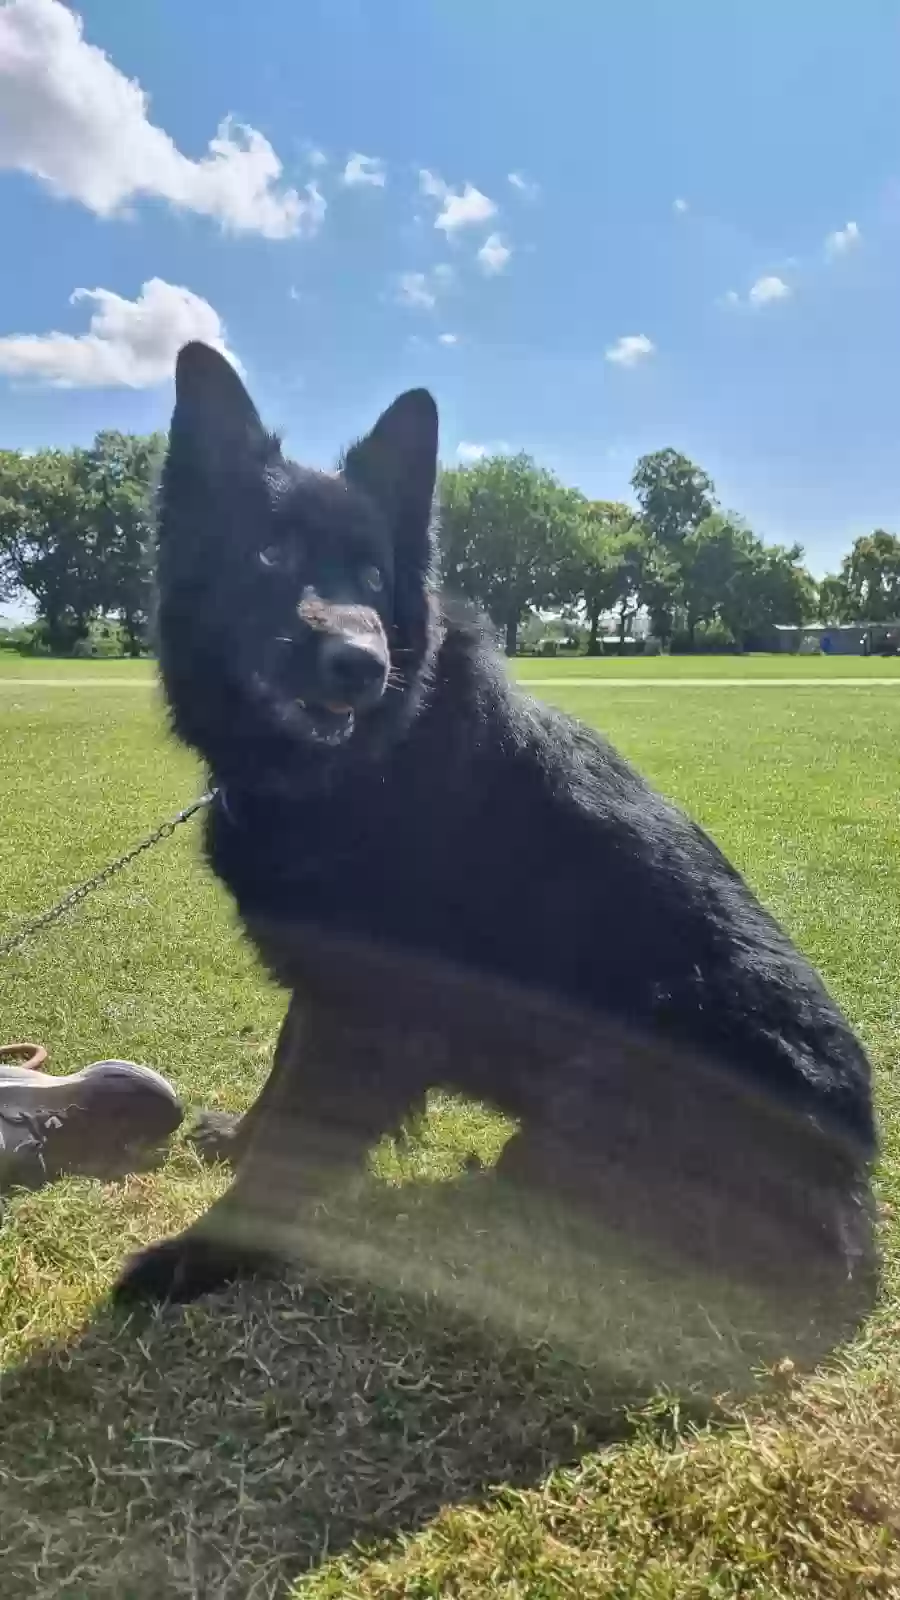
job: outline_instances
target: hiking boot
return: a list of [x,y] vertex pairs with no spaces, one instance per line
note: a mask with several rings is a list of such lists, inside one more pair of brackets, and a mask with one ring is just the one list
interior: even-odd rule
[[16,1185],[36,1188],[65,1173],[111,1178],[151,1165],[164,1141],[180,1126],[184,1113],[175,1091],[165,1078],[150,1068],[127,1061],[109,1060],[91,1064],[77,1073],[62,1077],[0,1061],[0,1190]]

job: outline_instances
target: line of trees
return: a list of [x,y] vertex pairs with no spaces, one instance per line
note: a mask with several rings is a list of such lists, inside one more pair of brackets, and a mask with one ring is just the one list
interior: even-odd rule
[[92,624],[100,617],[115,618],[127,653],[138,656],[146,645],[153,595],[153,556],[152,493],[165,445],[163,435],[133,435],[108,430],[97,434],[91,449],[42,450],[33,454],[0,450],[0,599],[26,595],[35,605],[40,640],[52,654],[70,654],[89,637]]
[[588,654],[599,652],[602,625],[612,623],[622,649],[639,613],[644,612],[661,647],[696,648],[699,637],[739,649],[765,649],[775,644],[774,624],[900,619],[900,538],[880,530],[856,541],[839,572],[818,585],[804,566],[802,546],[764,543],[740,517],[720,507],[711,478],[674,448],[640,457],[631,479],[635,504],[589,500],[523,455],[494,457],[442,473],[442,541],[446,576],[451,583],[486,608],[504,636],[508,653],[514,653],[522,624],[534,613],[551,611],[584,624]]
[[[671,448],[641,457],[631,479],[635,504],[590,500],[523,454],[494,456],[441,473],[441,538],[445,580],[484,607],[501,631],[508,654],[516,653],[523,624],[549,612],[581,628],[588,653],[597,653],[611,631],[624,649],[638,614],[644,614],[661,646],[693,649],[703,638],[742,649],[770,647],[776,623],[892,621],[900,617],[900,539],[882,529],[857,540],[838,572],[817,585],[803,564],[803,547],[766,544],[737,516],[718,505],[713,482],[694,462]],[[88,450],[0,451],[0,599],[28,595],[37,613],[37,640],[55,654],[83,649],[99,619],[115,622],[124,650],[135,655],[147,647],[153,588],[152,492],[164,449],[164,438],[103,431]]]

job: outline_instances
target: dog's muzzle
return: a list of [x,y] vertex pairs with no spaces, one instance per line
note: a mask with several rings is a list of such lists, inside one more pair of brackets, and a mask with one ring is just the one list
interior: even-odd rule
[[377,703],[384,693],[388,672],[387,653],[377,636],[329,635],[319,643],[317,655],[317,696],[326,709],[337,712],[363,712]]

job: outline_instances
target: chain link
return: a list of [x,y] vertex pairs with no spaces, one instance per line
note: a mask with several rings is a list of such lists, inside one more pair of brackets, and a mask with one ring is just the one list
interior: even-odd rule
[[102,887],[143,853],[171,835],[199,811],[209,806],[219,792],[213,788],[160,826],[145,838],[95,874],[75,887],[57,903],[25,923],[11,935],[0,940],[0,958],[8,956],[22,946],[38,932],[53,924],[95,891]]

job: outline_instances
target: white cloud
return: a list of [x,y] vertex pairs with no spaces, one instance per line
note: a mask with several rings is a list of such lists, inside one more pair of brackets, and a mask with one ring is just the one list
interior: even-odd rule
[[767,275],[756,280],[751,286],[745,299],[734,289],[728,290],[722,297],[720,303],[726,306],[758,308],[791,297],[793,291],[789,284],[779,276]]
[[380,159],[355,152],[349,157],[342,175],[342,183],[347,186],[364,186],[385,187],[386,175],[384,164]]
[[422,168],[418,172],[420,192],[427,197],[441,202],[441,208],[433,226],[449,234],[459,228],[485,222],[495,215],[497,208],[496,203],[467,181],[461,193],[454,191],[440,176],[429,169]]
[[457,447],[457,456],[464,464],[471,464],[491,456],[509,454],[511,447],[506,440],[501,439],[485,443],[475,443],[461,440]]
[[429,310],[434,308],[441,293],[452,283],[454,276],[453,268],[448,264],[436,264],[429,272],[413,271],[402,273],[397,282],[397,299],[403,304],[416,309]]
[[748,294],[748,302],[753,306],[758,307],[790,297],[792,292],[788,284],[780,277],[773,275],[768,275],[760,278],[753,283]]
[[125,77],[103,51],[84,40],[81,18],[58,0],[11,0],[0,8],[0,168],[21,171],[44,182],[58,196],[77,200],[101,217],[119,213],[140,196],[158,197],[174,207],[214,218],[226,230],[258,233],[273,240],[316,231],[323,218],[326,203],[313,182],[303,192],[281,186],[282,163],[263,134],[225,118],[201,160],[187,158],[165,131],[149,120],[149,98],[138,83]]
[[43,335],[12,335],[0,337],[0,373],[15,378],[27,378],[59,387],[84,388],[117,387],[148,388],[170,379],[178,350],[189,340],[198,339],[217,348],[238,364],[227,348],[222,321],[212,305],[186,288],[155,278],[144,283],[138,297],[132,302],[106,289],[77,289],[71,297],[72,303],[93,302],[88,332],[78,335],[54,332]]
[[448,186],[439,176],[427,169],[419,169],[419,178],[420,192],[430,198],[443,200],[449,192]]
[[827,236],[825,243],[826,255],[831,258],[844,254],[858,245],[861,239],[859,227],[855,221],[848,221],[843,229],[835,230]]
[[485,222],[495,215],[497,208],[494,202],[471,184],[467,182],[461,194],[449,190],[445,197],[442,208],[435,222],[435,228],[443,230],[447,234],[460,228]]
[[525,177],[522,173],[514,171],[507,174],[507,180],[512,187],[525,198],[532,200],[537,198],[540,192],[539,185]]
[[673,203],[673,210],[679,214],[685,214],[690,209],[687,200],[682,197],[676,197]]
[[403,304],[420,309],[431,309],[435,306],[437,297],[434,289],[429,282],[428,276],[423,272],[407,272],[400,275],[398,283],[398,298]]
[[627,367],[634,366],[654,353],[655,347],[652,341],[644,334],[622,336],[605,351],[605,358],[608,362]]
[[438,342],[443,345],[448,346],[455,345],[458,341],[458,337],[455,333],[449,332],[445,332],[438,335]]
[[328,159],[325,153],[318,147],[310,147],[306,153],[306,158],[309,165],[316,169],[320,169],[327,165]]
[[477,253],[477,258],[483,272],[489,276],[497,275],[503,272],[512,254],[511,248],[504,243],[499,233],[492,233],[485,241]]

